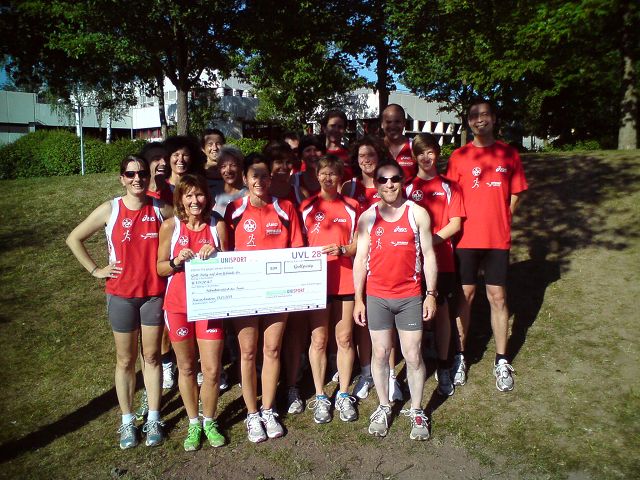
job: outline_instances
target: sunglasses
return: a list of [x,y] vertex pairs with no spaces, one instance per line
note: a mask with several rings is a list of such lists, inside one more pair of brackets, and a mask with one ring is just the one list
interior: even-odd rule
[[137,171],[126,171],[122,174],[127,178],[131,179],[135,178],[136,174],[138,175],[140,179],[144,179],[149,177],[149,172],[146,170],[139,170]]
[[402,180],[402,176],[398,175],[395,175],[391,177],[380,176],[377,178],[377,182],[382,185],[388,183],[386,182],[390,180],[393,183],[400,183]]

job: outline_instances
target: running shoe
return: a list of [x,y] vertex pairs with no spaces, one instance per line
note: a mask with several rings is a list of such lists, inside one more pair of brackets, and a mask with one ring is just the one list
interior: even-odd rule
[[203,425],[204,432],[209,442],[212,447],[219,447],[223,446],[226,442],[225,438],[219,431],[217,422],[213,420],[209,421],[205,421]]
[[369,396],[369,392],[373,385],[373,380],[371,376],[367,376],[359,375],[353,390],[353,395],[360,399],[365,399]]
[[219,389],[220,391],[224,391],[228,389],[229,388],[228,377],[226,371],[223,369],[220,374],[219,383]]
[[407,409],[401,411],[401,414],[410,417],[411,423],[410,439],[415,440],[428,440],[430,436],[430,423],[428,417],[424,413],[422,409]]
[[388,429],[388,417],[391,412],[391,407],[387,406],[379,405],[370,417],[370,424],[368,428],[368,433],[375,436],[384,437],[387,435]]
[[137,429],[135,425],[132,420],[132,422],[121,425],[118,430],[118,433],[120,433],[120,448],[123,450],[135,447],[138,443],[137,433]]
[[345,392],[341,392],[336,396],[335,403],[335,410],[339,412],[340,420],[347,422],[354,421],[358,419],[358,414],[354,406],[356,399]]
[[304,410],[304,403],[300,397],[299,390],[297,386],[290,386],[288,390],[287,396],[288,414],[301,414]]
[[389,402],[402,401],[403,399],[403,395],[400,383],[397,379],[394,371],[390,369],[389,380]]
[[140,421],[144,421],[145,418],[148,414],[149,409],[148,406],[148,399],[146,390],[143,390],[141,396],[141,402],[139,408],[135,412],[136,420]]
[[197,383],[199,387],[202,386],[204,380],[204,376],[202,372],[198,372],[197,375]]
[[201,437],[203,430],[203,426],[199,423],[190,423],[188,429],[188,433],[186,438],[183,444],[185,451],[195,451],[199,449],[201,441]]
[[163,382],[162,389],[170,389],[174,388],[175,384],[175,370],[173,362],[162,363],[163,378]]
[[162,428],[164,427],[164,423],[159,420],[149,420],[143,425],[142,432],[146,434],[146,438],[145,445],[149,447],[153,447],[161,445],[164,441],[164,436]]
[[264,430],[262,420],[260,414],[258,412],[254,413],[248,414],[247,418],[245,422],[247,428],[247,432],[248,440],[253,443],[258,443],[267,440],[267,436]]
[[466,363],[463,354],[456,354],[454,358],[453,364],[450,373],[454,386],[464,386],[467,380],[466,367]]
[[514,389],[514,384],[513,373],[515,373],[514,369],[505,359],[499,360],[498,364],[494,368],[494,374],[496,378],[496,387],[499,391],[504,392],[510,391]]
[[451,380],[450,370],[446,368],[439,368],[436,372],[436,379],[438,383],[437,389],[437,393],[442,396],[447,397],[454,395],[455,388]]
[[267,436],[272,439],[282,437],[284,433],[283,427],[278,420],[278,413],[270,409],[261,409],[261,414],[262,422],[264,423]]
[[314,400],[309,403],[308,408],[313,410],[314,414],[313,416],[315,423],[321,424],[330,422],[332,418],[330,409],[331,405],[330,401],[326,395],[316,395]]
[[339,381],[339,373],[337,370],[333,375],[331,379],[331,382],[338,383]]

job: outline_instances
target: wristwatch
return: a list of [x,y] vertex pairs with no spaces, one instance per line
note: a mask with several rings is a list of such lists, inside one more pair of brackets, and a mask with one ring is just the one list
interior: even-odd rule
[[174,263],[175,257],[174,258],[170,258],[169,263],[170,267],[174,270],[179,270],[183,268],[183,265],[177,265]]
[[346,246],[342,245],[339,246],[340,255],[345,255],[347,254],[347,250]]
[[437,299],[438,295],[438,291],[436,290],[427,290],[426,292],[426,296],[428,296],[430,295]]

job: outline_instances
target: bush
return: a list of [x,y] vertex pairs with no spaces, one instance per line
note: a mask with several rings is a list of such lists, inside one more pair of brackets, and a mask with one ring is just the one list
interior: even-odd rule
[[[14,143],[0,147],[0,179],[25,178],[47,176],[56,176],[77,174],[81,171],[79,138],[73,133],[65,130],[42,130],[23,136]],[[85,173],[117,172],[122,159],[128,155],[137,153],[146,142],[143,140],[131,141],[127,139],[119,140],[111,144],[106,144],[99,140],[86,136],[84,140],[85,166]]]
[[601,150],[602,146],[598,140],[593,139],[589,140],[579,140],[574,143],[568,143],[554,142],[547,146],[542,149],[543,152],[561,152],[584,151],[588,151]]
[[448,159],[453,151],[457,148],[455,144],[447,143],[442,146],[440,155],[442,158],[446,158]]
[[266,145],[268,141],[263,139],[241,138],[230,138],[226,140],[229,145],[234,145],[239,148],[242,152],[244,156],[254,152],[261,152]]

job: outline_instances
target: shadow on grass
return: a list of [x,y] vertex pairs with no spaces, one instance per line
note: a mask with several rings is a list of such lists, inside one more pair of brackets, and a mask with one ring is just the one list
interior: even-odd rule
[[[582,154],[553,156],[547,155],[524,155],[523,162],[530,187],[524,194],[513,223],[513,248],[523,248],[529,252],[529,259],[510,265],[507,290],[509,310],[513,317],[513,324],[507,352],[512,359],[516,357],[526,342],[527,333],[537,318],[548,286],[559,279],[570,267],[570,254],[578,249],[595,248],[621,251],[629,247],[628,240],[640,237],[640,226],[636,221],[619,227],[607,221],[612,213],[626,213],[621,206],[619,211],[601,208],[604,201],[620,199],[640,190],[640,177],[637,153],[618,153],[612,159]],[[483,356],[492,335],[489,306],[486,297],[484,284],[479,284],[472,309],[472,319],[466,349],[469,364],[477,363]]]

